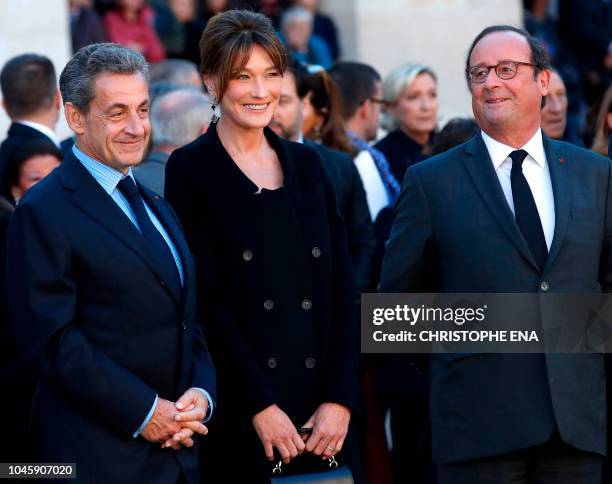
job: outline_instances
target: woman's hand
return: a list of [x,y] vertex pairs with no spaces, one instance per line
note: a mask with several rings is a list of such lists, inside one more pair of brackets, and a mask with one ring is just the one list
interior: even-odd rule
[[302,427],[314,429],[310,437],[302,436],[306,441],[306,451],[314,453],[316,455],[321,455],[324,460],[336,454],[341,450],[347,433],[350,419],[350,410],[346,407],[342,405],[334,403],[322,403],[311,417]]
[[252,421],[255,429],[264,447],[266,457],[270,460],[274,460],[273,447],[278,450],[284,463],[288,464],[290,460],[296,457],[303,452],[305,445],[303,441],[298,434],[296,429],[288,416],[276,405],[272,405],[253,416]]

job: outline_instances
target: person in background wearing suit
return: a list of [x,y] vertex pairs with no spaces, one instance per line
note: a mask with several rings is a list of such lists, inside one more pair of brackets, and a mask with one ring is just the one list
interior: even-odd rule
[[406,64],[395,68],[383,81],[383,97],[387,104],[382,117],[382,127],[390,133],[373,146],[384,154],[395,178],[401,184],[406,170],[409,166],[430,156],[434,140],[434,131],[437,125],[438,109],[437,86],[437,79],[432,69],[422,64]]
[[154,483],[199,482],[196,434],[208,433],[202,421],[211,414],[215,384],[214,371],[195,309],[195,271],[190,253],[172,209],[159,197],[135,182],[130,168],[140,161],[150,134],[146,61],[141,55],[117,44],[95,44],[81,49],[67,64],[59,78],[67,121],[78,141],[57,170],[25,193],[11,219],[7,240],[7,290],[10,319],[22,358],[37,362],[39,379],[32,407],[32,436],[37,462],[76,462],[77,482],[145,482]]
[[0,73],[0,86],[3,98],[2,105],[11,121],[6,138],[0,146],[0,186],[2,183],[3,173],[8,161],[25,144],[34,140],[44,140],[52,143],[60,149],[60,141],[54,131],[59,116],[60,106],[60,95],[57,85],[55,70],[51,60],[44,56],[33,54],[22,54],[11,59],[5,64]]
[[170,155],[174,150],[191,142],[207,130],[212,116],[210,98],[200,90],[192,88],[179,88],[159,97],[152,102],[151,113],[152,137],[152,149],[148,156],[138,165],[133,170],[137,180],[155,193],[163,195],[166,163]]
[[[8,320],[6,306],[4,276],[0,280],[0,382],[0,407],[3,414],[12,416],[5,424],[5,431],[12,436],[10,443],[0,444],[0,454],[5,460],[15,462],[28,462],[32,460],[31,439],[28,432],[29,409],[36,382],[36,371],[32,366],[24,365],[15,353],[16,346]],[[5,243],[8,225],[16,203],[21,199],[24,193],[46,176],[61,163],[63,155],[57,147],[47,140],[36,140],[26,144],[9,160],[4,179],[4,186],[0,188],[0,274],[4,275],[6,259]]]
[[[410,167],[404,179],[383,266],[379,291],[391,293],[412,292],[576,293],[607,292],[612,288],[612,222],[609,216],[612,205],[611,161],[587,150],[542,135],[540,104],[548,92],[551,65],[542,44],[523,30],[504,25],[486,28],[473,40],[465,66],[474,115],[482,131],[464,144]],[[439,483],[511,482],[516,483],[601,484],[602,457],[606,452],[606,409],[604,363],[602,354],[501,354],[467,353],[430,356],[430,405],[434,459]],[[563,315],[541,311],[536,303],[527,313],[545,328]]]
[[356,283],[356,303],[359,310],[361,292],[367,292],[371,280],[374,245],[373,228],[361,179],[350,155],[304,139],[302,129],[304,103],[298,92],[305,93],[305,89],[298,89],[308,75],[304,68],[295,61],[291,61],[283,76],[279,101],[269,126],[278,135],[290,141],[302,143],[315,149],[323,161],[322,165],[334,187],[339,210],[344,220],[347,230],[348,247]]
[[[291,472],[320,471],[327,468],[327,459],[339,453],[338,461],[349,464],[352,441],[348,425],[357,402],[358,327],[354,315],[354,285],[344,225],[338,210],[333,187],[314,148],[283,140],[267,127],[280,97],[282,77],[286,67],[286,53],[267,16],[244,10],[232,10],[216,15],[208,23],[201,40],[201,69],[208,92],[220,107],[221,117],[196,141],[173,152],[167,164],[165,194],[181,220],[196,261],[198,274],[210,276],[198,285],[201,314],[210,321],[208,338],[218,371],[219,391],[219,411],[205,450],[203,468],[209,482],[269,482],[276,450]],[[301,427],[312,429],[311,435],[297,433]]]

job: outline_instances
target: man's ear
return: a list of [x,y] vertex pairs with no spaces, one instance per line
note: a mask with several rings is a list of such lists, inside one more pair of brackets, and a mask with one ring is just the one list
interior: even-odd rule
[[537,80],[542,96],[546,96],[548,94],[550,78],[551,78],[551,74],[550,70],[546,69],[547,70],[542,70],[538,75]]
[[59,89],[56,89],[53,102],[54,104],[54,108],[57,112],[58,111],[60,110],[61,102],[61,95]]
[[69,102],[64,105],[64,112],[67,123],[72,130],[78,135],[82,135],[85,131],[86,121],[86,115],[81,112],[73,103]]
[[367,98],[357,109],[356,114],[360,120],[366,120],[370,117],[369,115],[371,108],[371,101]]

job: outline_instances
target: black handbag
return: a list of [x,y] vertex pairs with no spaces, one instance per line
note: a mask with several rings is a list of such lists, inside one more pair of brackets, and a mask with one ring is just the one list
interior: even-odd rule
[[279,460],[272,472],[271,484],[354,484],[353,476],[350,470],[347,466],[340,466],[333,455],[328,460],[329,471],[317,472],[302,474],[283,476],[282,460]]

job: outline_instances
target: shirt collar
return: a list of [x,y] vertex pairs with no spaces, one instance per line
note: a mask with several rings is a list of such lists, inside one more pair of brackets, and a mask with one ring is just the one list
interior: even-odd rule
[[135,182],[131,167],[128,170],[128,174],[126,175],[103,163],[98,161],[79,150],[76,143],[72,147],[72,151],[77,158],[94,178],[110,196],[116,188],[118,183],[127,176],[130,176]]
[[36,130],[40,132],[52,140],[52,141],[59,149],[60,145],[60,141],[56,134],[48,127],[42,124],[30,121],[24,120],[17,120],[16,123],[24,125]]
[[[504,144],[494,139],[481,130],[481,135],[486,146],[495,169],[496,171],[509,156],[512,151],[515,151],[515,148]],[[546,158],[543,145],[541,128],[539,128],[532,137],[521,149],[525,150],[535,161],[540,167],[544,168],[546,164]]]

